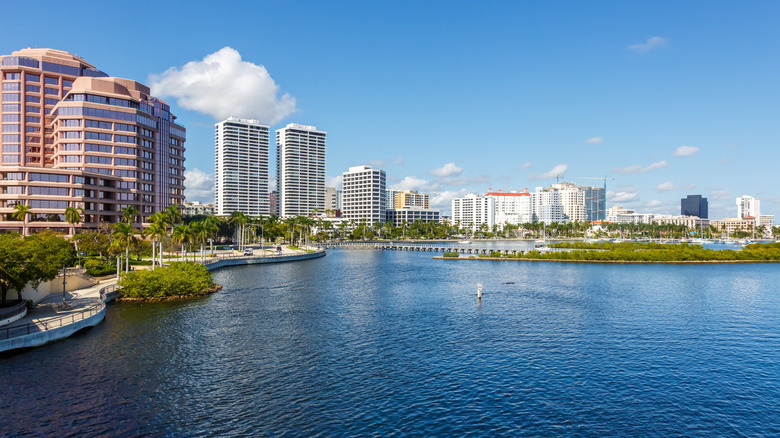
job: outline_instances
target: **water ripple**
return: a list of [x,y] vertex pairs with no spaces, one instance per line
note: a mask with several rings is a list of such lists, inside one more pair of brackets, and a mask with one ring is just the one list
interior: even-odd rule
[[[548,436],[711,436],[716,435],[777,436],[780,429],[780,294],[775,293],[780,276],[774,265],[718,266],[629,266],[494,262],[444,263],[430,259],[430,254],[332,250],[325,258],[307,262],[225,269],[214,276],[226,288],[207,299],[183,303],[109,305],[106,322],[60,343],[2,357],[0,367],[5,383],[0,390],[1,436]],[[481,305],[474,295],[477,281],[487,286]]]

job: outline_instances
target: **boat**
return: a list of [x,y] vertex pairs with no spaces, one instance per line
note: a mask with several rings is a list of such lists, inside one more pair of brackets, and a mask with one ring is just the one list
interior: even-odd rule
[[461,244],[471,244],[472,242],[468,240],[461,240],[463,241],[459,241],[456,243]]

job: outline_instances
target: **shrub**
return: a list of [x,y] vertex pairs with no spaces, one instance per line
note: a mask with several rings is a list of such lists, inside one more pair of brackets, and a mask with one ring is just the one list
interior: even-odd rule
[[86,274],[94,277],[98,277],[102,276],[109,275],[116,272],[116,268],[115,264],[105,262],[95,259],[89,259],[84,262],[84,266],[86,270]]
[[445,252],[443,255],[443,257],[450,258],[457,258],[459,257],[459,253],[457,252]]
[[123,275],[118,284],[122,287],[122,294],[127,297],[136,298],[146,298],[189,295],[205,293],[213,283],[212,276],[208,269],[199,264],[191,262],[171,262],[169,267],[164,267],[153,270],[134,271]]

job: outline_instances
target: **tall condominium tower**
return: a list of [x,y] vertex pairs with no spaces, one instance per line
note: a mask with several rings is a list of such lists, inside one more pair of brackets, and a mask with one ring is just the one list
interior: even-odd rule
[[269,215],[268,171],[269,167],[269,126],[263,125],[257,120],[230,117],[215,125],[216,148],[215,165],[215,194],[217,215],[229,215],[237,211],[252,216]]
[[290,124],[276,131],[277,151],[277,188],[279,192],[279,217],[303,216],[311,214],[315,210],[322,212],[325,208],[325,170],[326,132],[317,130],[316,126],[310,126],[295,124]]
[[761,215],[760,210],[760,200],[752,196],[747,195],[743,195],[742,197],[736,199],[737,211],[738,209],[737,217],[742,218],[750,216],[751,217],[757,218]]
[[[65,209],[71,207],[83,209],[84,214],[77,228],[96,228],[100,222],[112,223],[120,220],[123,207],[134,206],[144,218],[173,204],[184,202],[184,146],[186,132],[165,102],[152,96],[148,87],[132,80],[110,77],[81,58],[66,52],[52,49],[25,49],[0,58],[0,79],[2,83],[2,148],[0,160],[0,229],[28,233],[48,228],[69,233],[71,228],[64,218]],[[29,206],[28,221],[15,221],[12,215],[17,204]]]
[[350,167],[348,172],[342,174],[343,191],[342,196],[342,218],[358,220],[366,219],[368,223],[385,222],[386,200],[385,194],[386,186],[386,175],[384,171],[367,166]]

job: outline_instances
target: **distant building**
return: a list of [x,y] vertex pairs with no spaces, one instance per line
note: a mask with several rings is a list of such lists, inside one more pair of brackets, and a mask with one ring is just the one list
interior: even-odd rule
[[746,195],[741,196],[743,197],[736,198],[737,212],[737,217],[742,218],[749,216],[752,217],[757,218],[761,215],[760,210],[760,200],[754,197]]
[[273,216],[279,216],[279,203],[278,201],[279,197],[278,190],[274,190],[269,193],[269,214]]
[[182,213],[184,216],[211,215],[215,215],[216,211],[216,207],[214,203],[203,204],[197,201],[191,202],[184,202],[183,207]]
[[440,219],[440,214],[439,210],[433,210],[421,207],[407,207],[403,208],[386,209],[386,221],[391,222],[397,227],[404,223],[411,223],[417,220],[420,220],[425,223],[430,222],[438,223]]
[[268,180],[269,172],[269,127],[256,120],[232,117],[215,124],[216,151],[215,158],[215,199],[217,214],[221,216],[230,215],[234,212],[242,212],[250,216],[268,215],[270,211],[268,194],[269,186]]
[[496,224],[495,219],[495,197],[482,197],[475,194],[470,194],[462,198],[456,198],[451,201],[452,211],[452,219],[453,223],[461,228],[467,228],[476,231],[485,226],[492,231],[492,227]]
[[399,192],[398,190],[390,189],[386,189],[384,194],[385,198],[385,204],[387,208],[395,208],[395,202],[396,196]]
[[425,209],[429,209],[429,196],[426,194],[411,190],[404,190],[395,194],[393,208],[400,209],[410,207],[420,207]]
[[559,191],[560,202],[563,207],[563,212],[569,221],[585,222],[589,220],[586,201],[586,192],[581,187],[577,186],[572,183],[563,182],[554,184],[550,187]]
[[651,214],[643,214],[637,213],[633,210],[626,209],[621,206],[617,205],[607,210],[606,217],[606,221],[612,223],[622,223],[645,224],[650,224],[657,215]]
[[561,201],[560,196],[560,191],[556,189],[545,189],[538,186],[532,196],[534,212],[534,221],[544,223],[548,225],[552,223],[566,223],[567,221]]
[[515,225],[533,222],[533,206],[532,197],[528,190],[519,191],[504,192],[500,190],[496,191],[488,190],[484,197],[493,198],[495,203],[495,222],[503,227],[504,224],[511,224]]
[[707,198],[704,198],[700,195],[689,195],[681,200],[681,216],[693,216],[705,219],[708,218],[708,203]]
[[374,169],[370,166],[354,166],[342,174],[342,183],[343,187],[342,198],[342,218],[349,220],[357,220],[366,219],[367,223],[384,222],[386,218],[386,200],[385,196],[386,184],[386,173],[379,169]]
[[316,126],[310,126],[295,124],[289,124],[284,128],[277,130],[277,188],[279,192],[279,217],[307,216],[316,210],[322,212],[325,207],[325,182],[326,132],[317,130]]
[[775,215],[761,215],[756,217],[756,226],[763,226],[767,229],[767,234],[771,234],[771,230],[775,225]]
[[325,207],[324,211],[331,217],[336,217],[340,215],[340,211],[342,208],[342,190],[338,189],[334,187],[325,187]]
[[753,233],[756,226],[756,221],[754,217],[748,217],[727,218],[720,220],[712,221],[712,225],[720,232],[725,231],[729,236],[738,231],[741,231],[749,233]]
[[663,224],[681,225],[689,228],[692,230],[710,226],[710,222],[708,219],[695,216],[690,216],[682,215],[678,216],[668,215],[654,215],[652,219],[652,223]]

